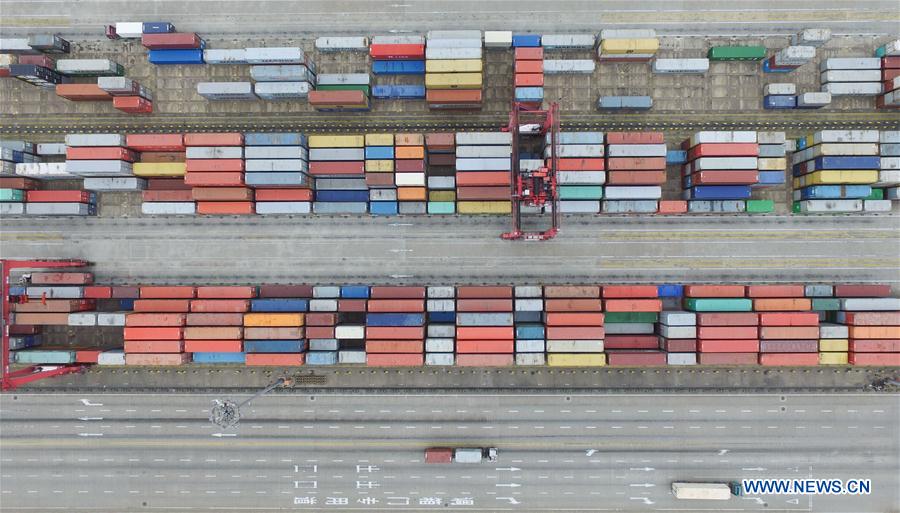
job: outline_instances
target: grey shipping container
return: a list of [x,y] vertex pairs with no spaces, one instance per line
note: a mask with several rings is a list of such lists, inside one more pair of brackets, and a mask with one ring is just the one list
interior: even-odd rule
[[108,59],[60,59],[56,61],[56,72],[68,75],[120,75],[125,70],[120,64]]
[[302,146],[244,146],[244,157],[247,159],[297,159],[308,160],[308,152],[306,148]]
[[84,178],[83,188],[87,190],[102,191],[124,191],[133,190],[131,191],[143,190],[146,186],[146,180],[135,177],[105,177],[101,178]]
[[305,65],[258,65],[250,67],[250,75],[252,79],[258,82],[313,82],[315,77]]
[[324,37],[318,37],[315,41],[315,46],[317,50],[324,51],[351,51],[355,50],[362,51],[368,51],[368,38],[361,36],[349,36],[345,37],[339,36],[326,36]]
[[276,100],[296,98],[306,98],[311,90],[311,86],[309,82],[259,82],[254,85],[254,90],[257,96],[265,100]]
[[111,176],[132,175],[132,163],[120,160],[68,160],[65,167],[67,172],[72,174],[86,176]]
[[311,202],[256,202],[255,207],[255,212],[260,215],[271,214],[311,214]]
[[300,47],[276,47],[264,48],[246,48],[246,59],[248,64],[302,64],[306,62],[306,55]]
[[336,74],[321,74],[317,76],[317,84],[320,85],[371,85],[371,76],[367,73],[338,73]]
[[241,159],[243,156],[243,147],[211,146],[192,146],[186,148],[185,157],[188,159]]
[[72,215],[81,216],[94,215],[96,212],[95,206],[83,203],[26,203],[26,215]]
[[212,100],[253,100],[257,98],[252,89],[252,84],[249,82],[201,82],[197,84],[197,93],[206,98]]
[[365,153],[364,148],[314,148],[309,150],[309,159],[312,161],[361,161],[365,159]]
[[247,56],[246,49],[206,49],[203,53],[203,59],[206,64],[247,64]]
[[142,213],[148,215],[195,215],[196,207],[194,202],[142,202],[141,207]]
[[98,147],[125,146],[125,136],[118,134],[69,134],[65,136],[65,142],[67,146],[79,147],[81,146]]

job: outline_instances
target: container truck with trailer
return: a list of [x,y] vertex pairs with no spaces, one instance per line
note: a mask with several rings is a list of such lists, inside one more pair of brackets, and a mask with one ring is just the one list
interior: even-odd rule
[[458,448],[434,447],[425,449],[425,463],[430,464],[457,463],[469,463],[496,462],[498,458],[498,448]]
[[693,500],[729,500],[732,495],[738,496],[742,495],[741,483],[736,481],[727,483],[691,482],[673,482],[671,487],[673,495],[678,499]]

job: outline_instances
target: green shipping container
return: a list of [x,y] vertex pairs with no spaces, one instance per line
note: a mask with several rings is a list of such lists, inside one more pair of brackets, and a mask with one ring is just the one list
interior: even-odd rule
[[719,46],[710,48],[708,52],[708,58],[713,61],[747,60],[752,61],[756,61],[764,59],[767,53],[766,48],[762,46]]
[[23,201],[24,197],[24,191],[17,189],[10,189],[6,188],[4,189],[0,189],[0,201],[7,202],[19,202]]
[[335,84],[333,85],[320,85],[316,87],[316,90],[331,91],[352,91],[356,90],[363,91],[366,96],[370,96],[370,86],[366,85],[358,84]]
[[578,186],[559,186],[559,198],[562,200],[598,200],[603,198],[603,186],[585,185]]
[[427,206],[427,210],[428,214],[450,215],[455,214],[455,202],[428,202]]
[[774,200],[746,200],[746,213],[770,213],[774,211]]
[[429,201],[434,202],[448,202],[453,203],[456,199],[456,191],[452,190],[442,191],[444,190],[432,190],[434,191],[429,191],[428,195]]
[[812,298],[812,311],[836,311],[840,310],[840,299],[836,298]]
[[687,298],[685,302],[686,309],[691,311],[702,312],[748,312],[753,310],[751,299],[735,298]]
[[658,314],[654,312],[607,312],[604,316],[604,323],[641,323],[658,322]]
[[16,363],[35,364],[63,364],[74,363],[75,359],[75,352],[62,350],[22,350],[13,352]]
[[871,194],[867,197],[863,199],[870,200],[883,200],[884,198],[884,190],[879,188],[873,188]]
[[792,203],[792,207],[791,209],[792,213],[801,213],[801,206],[800,202],[796,201]]

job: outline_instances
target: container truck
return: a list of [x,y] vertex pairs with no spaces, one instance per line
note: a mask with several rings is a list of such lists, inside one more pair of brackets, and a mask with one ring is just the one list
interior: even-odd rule
[[425,463],[430,464],[457,463],[469,463],[496,462],[498,458],[498,449],[493,447],[489,448],[458,448],[434,447],[425,449]]
[[678,499],[703,500],[729,500],[732,495],[738,496],[742,495],[741,484],[736,482],[724,483],[692,482],[673,482],[671,487],[673,495]]

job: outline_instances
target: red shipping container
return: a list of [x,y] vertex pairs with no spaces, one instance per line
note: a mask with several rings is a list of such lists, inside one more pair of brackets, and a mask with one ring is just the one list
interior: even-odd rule
[[482,93],[481,89],[467,90],[440,90],[430,89],[426,91],[426,100],[428,103],[447,104],[458,104],[463,105],[480,104],[482,100]]
[[207,313],[241,313],[249,311],[249,301],[242,299],[198,299],[190,301],[190,312]]
[[87,272],[33,272],[31,275],[31,285],[89,285],[93,283],[93,273]]
[[600,286],[572,286],[546,285],[543,289],[544,297],[549,299],[552,298],[600,298]]
[[760,340],[760,353],[818,353],[818,339],[810,339],[808,340]]
[[686,285],[683,289],[685,297],[706,298],[742,298],[745,294],[746,287],[742,285]]
[[759,155],[759,145],[756,143],[704,143],[692,147],[688,152],[688,160],[692,160],[702,157],[727,157],[750,156],[754,157]]
[[186,322],[186,314],[182,313],[130,313],[126,315],[125,326],[148,327],[161,327],[184,326]]
[[610,366],[630,366],[635,367],[658,366],[665,366],[667,363],[666,353],[655,351],[612,351],[607,353],[607,364]]
[[696,339],[667,339],[663,337],[660,337],[660,348],[668,352],[696,352],[697,344]]
[[314,312],[306,313],[306,326],[334,326],[337,321],[337,314],[333,313]]
[[424,354],[389,354],[367,354],[366,358],[368,366],[382,367],[403,366],[422,366],[424,363]]
[[658,203],[658,214],[682,214],[687,213],[688,210],[687,201],[681,200],[660,200]]
[[111,297],[115,299],[135,299],[139,298],[139,287],[133,286],[113,286],[111,292]]
[[143,33],[141,39],[142,46],[149,49],[194,49],[201,48],[202,40],[196,33],[178,33],[173,32],[169,33]]
[[751,285],[747,287],[747,297],[752,298],[800,298],[804,297],[805,290],[803,285]]
[[[546,339],[551,340],[597,340],[604,338],[604,328],[601,326],[546,326]],[[657,340],[654,336],[654,342]]]
[[655,285],[602,285],[602,297],[606,299],[609,298],[658,298],[658,287]]
[[456,305],[456,312],[513,312],[513,303],[512,299],[458,299]]
[[305,364],[305,354],[301,353],[247,353],[245,356],[245,365],[250,366],[299,366]]
[[75,354],[75,363],[98,363],[99,356],[102,350],[77,350]]
[[144,299],[134,300],[133,310],[136,312],[149,312],[170,313],[189,312],[191,305],[191,301],[187,300],[176,300]]
[[105,286],[86,286],[83,290],[83,298],[100,299],[109,299],[112,295],[112,291],[111,287]]
[[666,170],[658,171],[611,171],[607,172],[606,183],[610,185],[660,185],[666,183]]
[[523,60],[534,60],[543,61],[543,47],[517,47],[514,51],[514,58],[516,61]]
[[514,340],[459,340],[456,344],[456,354],[479,353],[513,353],[514,349]]
[[870,285],[862,284],[843,284],[834,286],[834,296],[839,297],[891,297],[891,289],[890,285],[880,285],[874,284]]
[[606,144],[662,144],[665,142],[663,132],[606,132]]
[[886,353],[895,352],[900,352],[900,339],[850,339],[849,344],[849,350],[852,352],[864,352],[868,353],[877,352],[882,352]]
[[184,344],[183,340],[125,340],[124,345],[124,351],[127,353],[179,353],[183,352]]
[[258,297],[263,298],[307,298],[312,296],[312,285],[289,285],[267,284],[259,286]]
[[127,148],[121,147],[67,147],[66,152],[66,159],[71,160],[121,160],[133,162],[137,159],[137,155],[132,151]]
[[247,215],[255,213],[255,206],[254,202],[236,202],[214,201],[212,202],[197,202],[197,213],[208,215]]
[[379,60],[405,60],[424,59],[425,53],[425,44],[370,44],[369,51],[371,58]]
[[811,310],[812,306],[811,299],[801,298],[773,298],[769,299],[753,299],[753,309],[757,311],[800,311]]
[[514,365],[514,355],[509,353],[501,354],[456,354],[456,366],[461,367],[504,367]]
[[768,353],[759,355],[759,364],[765,366],[816,366],[819,362],[819,357],[818,353]]
[[371,172],[365,174],[366,185],[370,188],[379,188],[388,187],[392,188],[394,185],[394,173]]
[[419,286],[374,286],[370,288],[370,298],[375,299],[424,299],[426,296],[426,288]]
[[510,326],[496,327],[498,326],[476,326],[468,327],[458,326],[456,329],[457,345],[462,340],[514,340],[514,328]]
[[754,365],[758,363],[758,353],[754,352],[736,353],[738,352],[723,352],[719,353],[698,353],[698,363],[702,365]]
[[600,171],[605,170],[606,167],[604,158],[560,158],[558,168],[559,171]]
[[195,288],[192,286],[140,286],[140,297],[143,299],[193,299],[195,296]]
[[243,313],[188,313],[186,319],[187,326],[243,326]]
[[458,187],[456,196],[458,200],[464,201],[467,200],[484,201],[497,200],[509,200],[511,194],[509,185],[504,186],[486,187]]
[[189,133],[184,135],[184,146],[243,146],[243,133]]
[[845,324],[860,326],[883,326],[900,325],[900,312],[844,312]]
[[152,113],[152,103],[151,101],[139,96],[115,96],[113,99],[113,107],[118,110],[129,113]]
[[193,198],[191,189],[184,190],[146,190],[142,191],[142,201],[147,202],[192,202]]
[[189,173],[185,175],[185,183],[192,186],[206,186],[215,187],[244,186],[244,174],[241,172],[201,172],[199,173]]
[[885,87],[884,90],[887,91],[892,90],[889,88],[893,86],[893,79],[900,75],[900,68],[883,68],[881,78],[883,82],[891,82],[890,86]]
[[191,362],[191,355],[183,353],[132,353],[130,354],[125,354],[125,361],[126,365],[166,366],[173,365],[181,365]]
[[113,96],[101,89],[95,84],[81,84],[72,83],[68,84],[56,84],[55,91],[58,96],[74,101],[112,101]]
[[26,198],[26,202],[67,202],[86,203],[90,202],[93,193],[88,191],[76,190],[31,190],[25,192]]
[[35,189],[40,185],[38,181],[31,179],[22,177],[0,176],[0,188],[5,188],[26,190]]
[[9,68],[0,68],[0,77],[7,77],[11,76]]
[[312,201],[312,189],[307,189],[290,188],[286,189],[256,189],[255,196],[257,202],[288,201]]
[[698,339],[698,351],[702,353],[705,352],[731,353],[748,353],[753,352],[755,353],[759,351],[759,339]]
[[395,313],[412,312],[424,312],[425,304],[423,300],[404,299],[400,300],[388,300],[370,299],[368,302],[368,311],[373,312],[391,312]]
[[308,95],[308,104],[315,106],[324,106],[329,107],[338,105],[357,106],[364,109],[367,105],[367,96],[363,91],[357,90],[313,90]]
[[662,310],[662,305],[660,300],[656,299],[610,299],[605,301],[605,308],[607,312],[658,312]]
[[607,159],[606,165],[608,170],[666,170],[666,161],[665,157],[613,157]]
[[19,55],[17,63],[21,65],[31,65],[43,67],[51,70],[55,70],[56,64],[54,60],[47,55]]
[[850,352],[849,355],[849,362],[851,365],[868,366],[888,366],[895,367],[900,366],[900,352],[888,353],[872,353]]
[[543,74],[543,60],[516,60],[514,66],[514,72],[517,74]]
[[544,75],[541,73],[524,74],[526,73],[518,73],[514,75],[514,87],[542,87],[544,84]]
[[184,328],[184,340],[238,340],[243,338],[243,328],[230,326],[217,327],[197,326]]
[[15,322],[18,324],[33,325],[56,325],[67,326],[69,314],[65,312],[60,313],[17,313],[15,317]]
[[698,172],[691,175],[692,185],[748,185],[758,183],[758,171],[754,170],[712,170]]
[[177,340],[182,338],[183,330],[181,327],[130,327],[126,326],[123,331],[125,340]]
[[700,339],[754,339],[758,338],[758,328],[755,326],[701,326],[697,328],[697,337]]
[[189,353],[198,352],[217,352],[238,353],[243,351],[242,340],[185,340],[184,345],[184,351]]
[[367,300],[361,299],[342,299],[338,301],[338,312],[367,312]]
[[198,299],[248,299],[256,297],[256,288],[252,286],[198,286],[196,292]]
[[456,291],[457,299],[478,299],[495,298],[502,299],[507,298],[511,299],[513,296],[513,287],[509,286],[457,286]]
[[364,161],[314,161],[309,163],[309,173],[314,176],[321,175],[361,175],[365,173]]
[[330,339],[334,338],[334,326],[306,326],[306,339]]
[[849,337],[852,339],[889,339],[900,338],[900,326],[849,326]]
[[131,134],[126,136],[126,146],[134,150],[144,152],[152,151],[155,152],[176,152],[185,150],[184,139],[183,134]]
[[11,336],[32,335],[40,333],[41,331],[39,326],[31,325],[13,324],[8,326],[9,335]]
[[549,312],[544,314],[544,322],[546,326],[602,326],[604,321],[604,313],[557,313]]
[[404,159],[402,160],[395,160],[395,172],[425,172],[425,161],[421,159]]
[[510,193],[509,185],[511,177],[509,172],[467,171],[465,172],[460,172],[456,174],[456,183],[457,187],[475,186],[506,186],[507,198]]
[[425,343],[421,340],[367,340],[365,344],[365,349],[367,353],[417,353],[422,354]]
[[598,312],[602,311],[601,299],[546,299],[544,302],[544,308],[545,312]]
[[429,448],[425,450],[425,464],[435,464],[452,463],[453,449],[449,448]]
[[226,172],[240,172],[244,171],[244,159],[187,159],[185,162],[187,173],[208,173],[215,172],[219,173]]
[[[881,67],[884,69],[896,69],[900,68],[900,56],[885,56],[881,58]],[[19,57],[21,63],[22,56]]]
[[96,305],[94,300],[76,299],[72,300],[66,299],[48,299],[44,300],[37,300],[24,303],[14,303],[10,304],[11,310],[15,312],[76,312],[94,309]]
[[658,339],[656,335],[627,335],[612,334],[604,336],[604,349],[658,349]]
[[186,184],[183,177],[177,178],[147,178],[147,190],[151,190],[155,191],[160,190],[185,190],[190,191],[192,187]]
[[370,340],[375,339],[390,339],[409,340],[424,339],[425,332],[425,328],[420,326],[410,327],[401,327],[391,326],[385,327],[367,326],[365,332],[366,338]]
[[736,312],[732,313],[697,313],[697,322],[698,326],[757,326],[759,323],[759,314],[748,312]]
[[761,326],[819,326],[819,317],[817,313],[793,312],[779,312],[777,313],[763,313],[759,315],[759,322]]

